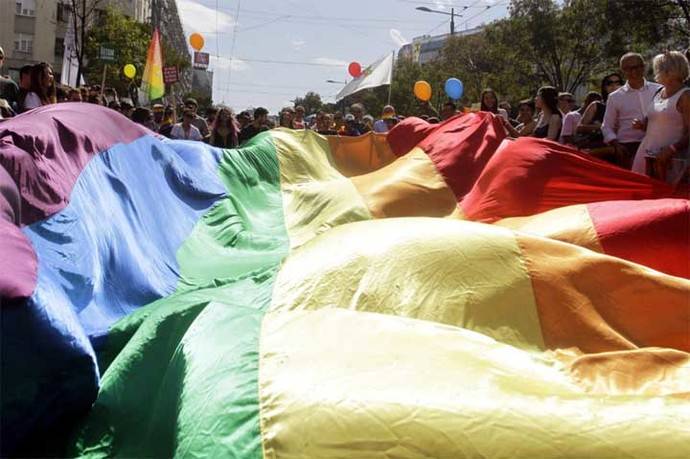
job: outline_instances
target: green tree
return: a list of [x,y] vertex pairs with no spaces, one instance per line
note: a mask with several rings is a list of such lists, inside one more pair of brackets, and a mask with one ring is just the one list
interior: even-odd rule
[[[106,76],[106,85],[114,87],[121,94],[126,94],[130,81],[123,75],[122,70],[126,64],[134,64],[137,69],[136,83],[140,83],[145,64],[147,51],[152,34],[151,25],[140,23],[124,15],[115,9],[109,8],[103,14],[99,23],[89,31],[86,40],[86,54],[89,64],[85,73],[88,84],[100,84],[103,73],[104,65],[108,65]],[[180,72],[190,66],[190,62],[162,39],[163,56],[164,64],[177,66]],[[100,47],[106,44],[115,49],[115,62],[104,62],[99,59]]]
[[305,114],[308,115],[317,113],[322,108],[323,104],[321,97],[318,93],[312,91],[308,91],[304,97],[296,97],[294,101],[295,106],[302,105],[305,109]]

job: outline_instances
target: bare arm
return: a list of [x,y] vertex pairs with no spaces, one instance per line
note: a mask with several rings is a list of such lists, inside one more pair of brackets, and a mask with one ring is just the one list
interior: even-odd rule
[[592,122],[597,110],[597,102],[592,102],[586,109],[575,131],[579,134],[588,134],[600,130],[601,126]]
[[555,114],[550,116],[549,125],[548,129],[547,138],[551,140],[558,141],[559,134],[562,127],[562,118]]
[[608,100],[606,105],[606,109],[601,129],[606,143],[610,143],[617,140],[617,136],[615,130],[617,120],[618,116],[618,110],[615,102],[615,98],[612,94]]

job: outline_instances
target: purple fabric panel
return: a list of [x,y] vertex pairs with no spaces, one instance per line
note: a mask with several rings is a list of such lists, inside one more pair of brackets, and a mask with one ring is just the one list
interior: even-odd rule
[[37,280],[37,258],[31,243],[18,226],[0,217],[0,298],[18,298],[31,296],[35,288]]
[[83,168],[94,155],[119,143],[129,143],[152,132],[141,126],[133,123],[119,113],[99,105],[84,103],[62,103],[42,107],[16,117],[0,122],[0,165],[6,169],[20,192],[21,204],[20,216],[15,215],[19,224],[27,225],[47,217],[61,210],[66,206],[72,189]]
[[0,218],[12,223],[19,224],[20,218],[20,200],[19,191],[14,181],[7,171],[0,165]]

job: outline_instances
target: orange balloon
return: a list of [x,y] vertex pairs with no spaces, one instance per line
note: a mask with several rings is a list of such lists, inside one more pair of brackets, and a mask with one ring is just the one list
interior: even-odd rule
[[194,33],[190,35],[189,41],[193,49],[197,50],[195,51],[200,51],[203,47],[205,42],[203,36],[198,33]]
[[432,95],[432,89],[430,84],[424,80],[420,80],[415,83],[414,88],[414,95],[420,100],[425,102],[430,100]]

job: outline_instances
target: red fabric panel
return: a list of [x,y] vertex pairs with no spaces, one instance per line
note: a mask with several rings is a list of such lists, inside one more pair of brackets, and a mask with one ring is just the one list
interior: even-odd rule
[[491,222],[501,218],[532,215],[562,206],[614,200],[631,200],[665,198],[673,196],[673,190],[669,185],[596,159],[573,148],[547,140],[526,137],[511,141],[506,141],[487,164],[471,191],[465,196],[460,205],[465,217],[472,220]]
[[444,179],[459,201],[470,191],[486,165],[506,137],[506,133],[501,121],[497,116],[487,112],[478,112],[454,117],[441,124],[430,134],[420,142],[418,146],[427,153]]
[[587,207],[602,247],[605,253],[641,264],[662,272],[676,276],[690,278],[690,201],[682,199],[658,199],[656,200],[624,201],[613,201],[589,204]]
[[440,125],[436,124],[431,124],[419,118],[413,117],[408,117],[403,120],[387,133],[387,141],[394,155],[399,157],[405,155],[416,146],[435,129]]

